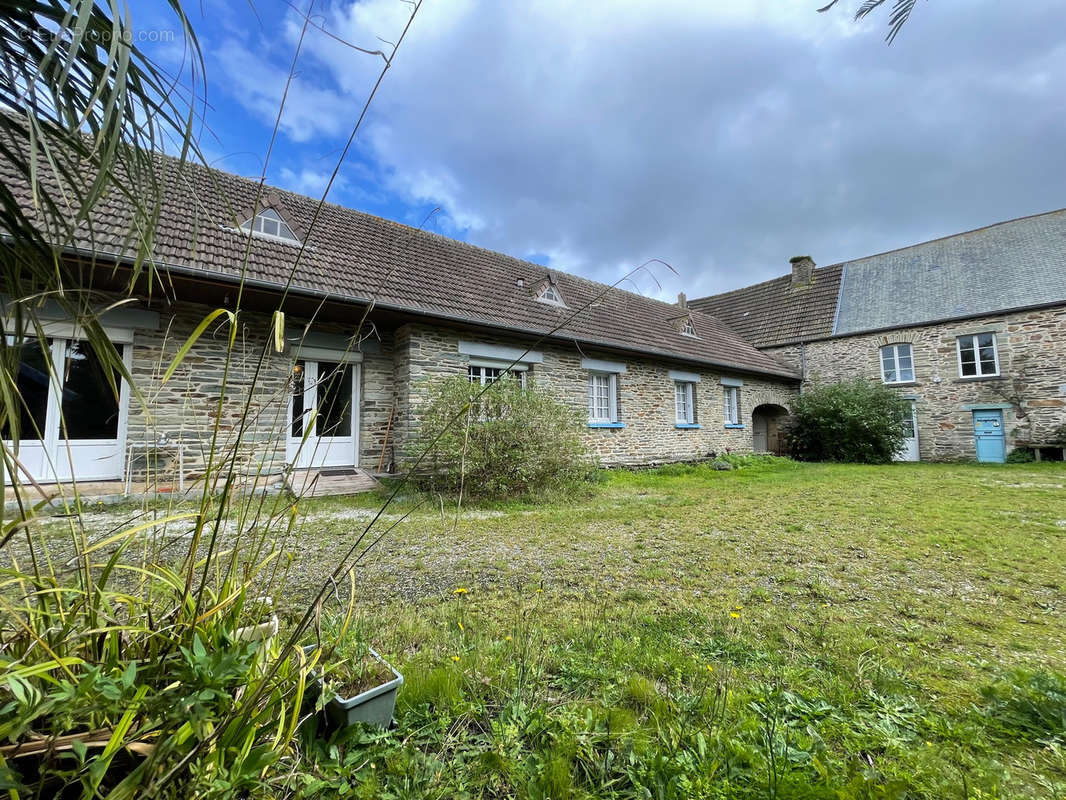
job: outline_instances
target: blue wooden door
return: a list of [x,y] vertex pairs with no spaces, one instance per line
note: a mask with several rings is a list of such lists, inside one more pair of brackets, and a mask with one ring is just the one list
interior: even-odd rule
[[1003,426],[1003,415],[1001,410],[979,410],[973,413],[977,458],[979,462],[1003,463],[1005,459],[1005,440]]

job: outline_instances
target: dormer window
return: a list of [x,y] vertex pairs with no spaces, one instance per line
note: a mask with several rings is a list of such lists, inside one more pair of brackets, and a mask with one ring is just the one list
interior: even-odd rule
[[550,279],[543,282],[536,294],[535,300],[541,302],[562,307],[566,305],[558,286]]
[[254,235],[260,235],[289,242],[299,243],[299,240],[291,228],[274,209],[267,208],[257,214],[254,218],[243,223],[241,229]]
[[681,320],[680,327],[680,333],[683,335],[697,338],[698,336],[697,332],[691,317],[686,317]]

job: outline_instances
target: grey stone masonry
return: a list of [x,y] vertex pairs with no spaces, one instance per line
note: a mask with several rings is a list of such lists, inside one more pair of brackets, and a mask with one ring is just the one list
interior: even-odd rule
[[[241,311],[233,348],[229,348],[229,323],[221,316],[206,329],[168,381],[162,378],[193,330],[212,312],[208,306],[184,303],[160,314],[159,330],[137,329],[133,331],[132,374],[138,390],[130,402],[127,431],[134,475],[140,478],[149,464],[174,466],[177,442],[183,443],[187,479],[203,474],[214,447],[215,461],[235,455],[239,471],[245,475],[279,475],[286,469],[292,371],[295,354],[290,344],[283,353],[274,352],[271,316]],[[582,359],[597,358],[626,365],[617,380],[619,427],[581,429],[586,442],[604,465],[636,465],[698,459],[726,451],[746,452],[752,450],[752,411],[764,403],[787,407],[798,389],[794,383],[733,372],[729,374],[647,358],[581,352],[576,345],[553,343],[536,347],[544,358],[531,366],[529,378],[572,406],[582,419],[587,418],[589,373]],[[359,466],[372,471],[403,461],[404,447],[418,436],[420,414],[429,401],[433,380],[467,372],[470,357],[459,352],[459,340],[493,346],[525,347],[522,341],[497,337],[480,330],[464,331],[411,322],[393,331],[371,328],[373,335],[363,344],[359,388]],[[675,417],[675,377],[671,370],[699,374],[694,393],[695,425],[678,428]],[[293,343],[306,331],[349,338],[355,332],[337,324],[311,325],[291,318],[286,321],[286,340]],[[726,426],[722,378],[740,385],[740,426]]]
[[[581,365],[584,357],[624,363],[626,371],[618,376],[618,419],[623,427],[582,429],[585,440],[604,465],[638,465],[700,459],[722,451],[749,452],[752,448],[752,410],[765,403],[788,407],[798,388],[788,382],[712,370],[633,356],[580,351],[576,345],[542,344],[535,347],[544,360],[530,365],[529,378],[572,406],[582,419],[587,418],[589,370]],[[402,454],[404,445],[417,437],[420,411],[428,401],[434,379],[466,373],[471,359],[459,352],[459,341],[526,349],[530,343],[473,332],[468,333],[411,323],[397,330],[394,361],[399,426],[396,430],[396,454]],[[680,428],[676,426],[674,369],[697,373],[701,379],[695,386],[696,427]],[[740,427],[726,427],[722,377],[742,382],[740,389]]]
[[[214,443],[215,460],[236,453],[239,470],[245,474],[279,474],[286,468],[286,440],[289,427],[289,405],[294,354],[291,346],[279,354],[272,347],[272,323],[270,315],[240,312],[234,348],[229,348],[229,324],[223,317],[216,320],[198,339],[166,384],[163,376],[197,325],[211,312],[210,307],[184,303],[174,310],[162,313],[159,330],[134,330],[131,374],[138,390],[130,400],[127,435],[135,475],[149,459],[174,459],[176,441],[184,444],[186,474],[193,478],[204,471]],[[392,337],[385,333],[364,346],[359,389],[359,465],[374,471],[378,466],[390,413],[394,407]],[[291,319],[286,321],[286,339],[299,338],[307,323]],[[317,333],[353,335],[341,326],[324,324],[310,326]]]
[[[1013,446],[1046,443],[1052,430],[1066,423],[1066,307],[1061,306],[860,335],[847,336],[766,350],[797,369],[806,366],[806,385],[829,383],[860,377],[881,381],[880,348],[886,345],[909,341],[913,349],[915,381],[895,386],[899,392],[916,400],[920,456],[924,460],[972,459],[976,457],[972,416],[973,406],[1002,406],[1008,451]],[[957,337],[986,332],[995,333],[1000,374],[994,377],[966,378],[960,376]]]

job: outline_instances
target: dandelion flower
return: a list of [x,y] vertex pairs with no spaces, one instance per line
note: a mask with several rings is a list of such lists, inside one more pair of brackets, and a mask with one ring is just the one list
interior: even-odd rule
[[464,587],[457,587],[453,592],[453,594],[460,595],[468,593],[468,589]]
[[452,658],[453,662],[458,662],[460,661],[460,657],[458,655],[454,655],[450,658]]
[[713,672],[713,666],[709,664],[708,665],[707,663],[706,668],[708,672]]
[[543,590],[542,588],[538,588],[537,590],[536,588],[536,593],[539,594],[543,592]]
[[461,621],[458,621],[458,627],[460,631],[465,631],[465,629]]
[[506,642],[508,642],[512,641],[512,636],[508,635],[504,637],[504,641]]
[[739,619],[740,615],[739,614],[735,612],[730,612],[730,617],[734,619]]
[[743,609],[743,606],[741,605],[737,605],[735,608],[736,611],[739,611]]

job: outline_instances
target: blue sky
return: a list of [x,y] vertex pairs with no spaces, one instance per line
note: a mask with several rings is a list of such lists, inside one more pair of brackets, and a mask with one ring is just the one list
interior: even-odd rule
[[[947,0],[922,2],[895,45],[884,46],[886,14],[856,25],[845,0],[829,15],[804,0],[763,0],[694,4],[690,0],[504,3],[493,0],[426,0],[328,197],[335,202],[419,226],[485,246],[611,283],[651,257],[673,265],[637,277],[638,290],[670,299],[681,289],[693,297],[782,275],[790,256],[809,253],[822,266],[1007,219],[1066,206],[1066,42],[1058,0],[968,0],[965,11]],[[321,192],[382,63],[337,39],[375,50],[396,39],[412,6],[399,0],[316,1],[267,173],[270,183],[316,196]],[[200,143],[209,163],[231,172],[259,175],[308,3],[203,1],[187,7],[206,59],[207,89]],[[170,71],[182,69],[183,48],[178,42],[143,47]],[[138,28],[171,27],[164,9],[139,3],[132,10]]]

